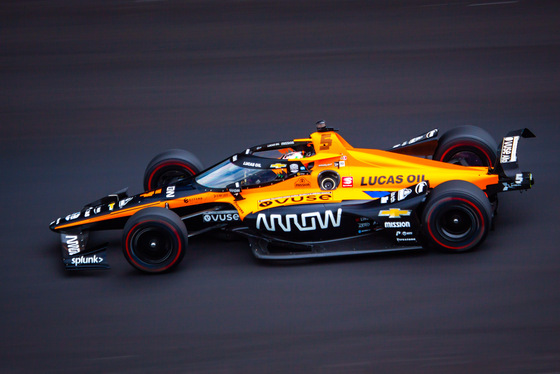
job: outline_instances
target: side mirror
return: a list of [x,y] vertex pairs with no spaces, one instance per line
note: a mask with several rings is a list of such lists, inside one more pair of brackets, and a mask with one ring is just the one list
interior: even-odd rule
[[237,200],[242,200],[244,199],[241,194],[241,191],[242,189],[239,182],[235,182],[227,186],[228,191],[230,192],[237,202]]

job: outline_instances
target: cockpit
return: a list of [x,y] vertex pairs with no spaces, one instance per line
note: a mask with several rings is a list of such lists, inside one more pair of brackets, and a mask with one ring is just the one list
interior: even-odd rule
[[256,166],[240,165],[228,159],[196,177],[196,182],[205,187],[219,189],[223,189],[234,183],[239,182],[242,187],[246,187],[272,183],[284,180],[285,175],[281,169],[260,168],[260,163],[245,161],[243,162],[252,164]]
[[314,154],[313,147],[309,142],[286,141],[257,146],[235,155],[200,174],[196,178],[196,182],[205,187],[215,189],[224,189],[233,184],[238,183],[244,188],[248,188],[274,184],[300,174],[308,174],[310,170],[299,161]]

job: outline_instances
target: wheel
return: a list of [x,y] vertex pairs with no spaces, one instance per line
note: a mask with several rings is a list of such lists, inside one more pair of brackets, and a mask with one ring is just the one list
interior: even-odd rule
[[185,226],[177,214],[165,208],[154,207],[144,209],[136,213],[128,220],[123,231],[122,248],[125,257],[132,266],[142,271],[152,273],[158,273],[166,271],[176,266],[183,259],[187,243],[188,234]]
[[428,244],[440,251],[451,253],[460,253],[472,250],[484,240],[491,225],[492,207],[488,199],[482,190],[469,182],[456,180],[446,182],[438,186],[430,193],[422,214],[422,222],[423,234]]
[[436,160],[466,166],[485,166],[489,167],[493,165],[497,159],[498,145],[491,135],[483,129],[473,126],[466,126],[456,128],[445,133],[440,139],[432,159]]
[[196,156],[187,151],[178,149],[172,149],[159,154],[151,160],[146,168],[144,176],[144,190],[148,191],[156,189],[174,182],[180,179],[192,176],[197,174],[204,168]]

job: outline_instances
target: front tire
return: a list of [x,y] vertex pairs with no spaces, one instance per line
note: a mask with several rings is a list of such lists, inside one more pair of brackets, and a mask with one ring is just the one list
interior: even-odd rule
[[446,182],[436,187],[430,194],[422,214],[423,233],[429,245],[440,251],[450,253],[463,253],[474,249],[485,239],[491,224],[492,214],[492,207],[484,192],[474,185],[465,181],[454,180]]
[[434,160],[466,166],[481,166],[492,167],[497,158],[498,145],[492,136],[487,132],[479,127],[471,126],[463,126],[451,130],[443,134],[438,143],[437,148],[433,156]]
[[171,269],[179,264],[184,256],[188,240],[188,234],[185,226],[178,215],[168,209],[156,207],[151,207],[137,212],[128,220],[123,231],[122,247],[125,258],[132,266],[141,271],[151,273],[160,273]]
[[157,155],[151,160],[146,168],[143,181],[145,191],[149,191],[157,189],[175,182],[181,179],[187,178],[197,174],[203,169],[202,163],[191,153],[187,151],[179,149],[172,149]]

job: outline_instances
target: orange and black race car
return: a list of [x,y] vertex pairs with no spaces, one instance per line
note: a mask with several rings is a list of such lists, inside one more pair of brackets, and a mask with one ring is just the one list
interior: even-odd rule
[[144,272],[163,272],[179,264],[187,250],[188,238],[213,230],[246,237],[255,256],[262,259],[294,259],[416,249],[426,247],[454,253],[472,250],[485,240],[496,211],[499,191],[528,190],[533,184],[532,173],[519,171],[517,160],[518,139],[535,136],[527,129],[512,131],[499,144],[485,131],[476,127],[461,127],[448,131],[438,138],[438,130],[433,130],[385,150],[352,148],[337,132],[320,121],[315,132],[306,138],[274,142],[248,148],[205,170],[197,158],[185,150],[170,150],[155,157],[146,168],[143,193],[129,197],[125,189],[86,205],[79,211],[57,219],[50,224],[50,229],[61,234],[64,263],[67,269],[107,269],[106,245],[88,249],[87,242],[89,231],[123,228],[122,251],[131,265]]

